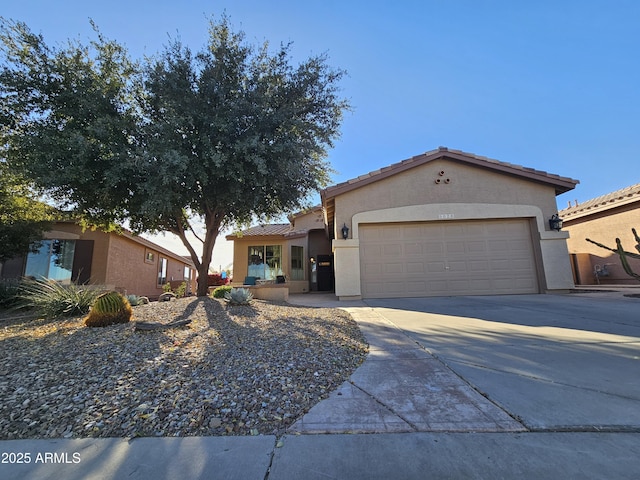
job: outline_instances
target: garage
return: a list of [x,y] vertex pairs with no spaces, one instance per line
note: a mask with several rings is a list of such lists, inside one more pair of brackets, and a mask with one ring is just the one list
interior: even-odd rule
[[420,297],[425,296],[517,294],[540,293],[529,219],[510,219],[418,222],[366,224],[360,225],[360,255],[362,298]]

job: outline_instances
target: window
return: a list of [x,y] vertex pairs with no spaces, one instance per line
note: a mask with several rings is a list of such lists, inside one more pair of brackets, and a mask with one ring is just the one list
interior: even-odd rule
[[279,245],[269,245],[265,246],[250,246],[248,253],[248,275],[262,279],[275,280],[277,275],[282,275],[282,247]]
[[64,283],[70,283],[71,281],[76,242],[75,240],[42,240],[37,251],[28,253],[25,271],[27,277],[52,279]]
[[304,280],[304,264],[303,247],[299,246],[291,246],[291,261],[290,280]]
[[158,269],[158,286],[162,286],[166,284],[167,282],[167,269],[168,261],[165,257],[161,257],[159,258]]
[[189,282],[191,279],[191,269],[190,267],[185,265],[184,268],[184,273],[183,277],[185,281]]
[[153,252],[147,250],[145,253],[145,262],[148,263],[153,263],[155,257]]

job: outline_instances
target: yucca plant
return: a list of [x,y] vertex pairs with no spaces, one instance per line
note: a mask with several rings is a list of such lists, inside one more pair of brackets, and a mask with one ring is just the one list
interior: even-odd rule
[[42,279],[40,280],[23,282],[20,288],[19,298],[21,307],[28,308],[36,310],[44,316],[53,318],[65,316],[70,316],[86,314],[102,291],[73,284],[65,285],[51,279]]
[[249,305],[253,298],[253,294],[251,293],[249,289],[243,288],[232,288],[230,292],[225,293],[224,299],[231,305]]
[[126,323],[130,321],[132,314],[132,309],[130,303],[124,296],[117,292],[113,291],[100,295],[95,301],[88,315],[84,320],[87,327],[101,327],[121,323]]

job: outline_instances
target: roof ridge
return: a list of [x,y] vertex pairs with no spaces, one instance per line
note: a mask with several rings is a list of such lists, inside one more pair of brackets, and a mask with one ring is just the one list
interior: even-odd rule
[[[551,183],[561,182],[565,184],[571,184],[574,186],[562,185],[557,185],[560,189],[556,188],[557,193],[563,193],[572,189],[579,181],[571,178],[549,173],[548,172],[483,156],[478,155],[460,150],[451,149],[441,146],[440,147],[392,164],[388,166],[377,169],[356,177],[325,188],[321,193],[321,198],[328,192],[340,190],[344,188],[349,189],[362,182],[371,182],[376,181],[377,177],[384,178],[389,175],[393,175],[394,171],[402,171],[406,169],[412,168],[413,164],[418,164],[442,157],[448,156],[455,160],[456,155],[471,160],[475,160],[513,171],[512,173],[520,172],[526,176],[526,174],[533,175],[537,177],[545,177],[551,181]],[[457,158],[463,162],[464,158]]]
[[640,196],[640,183],[638,183],[633,185],[625,187],[603,195],[598,196],[580,203],[576,201],[576,205],[560,210],[559,213],[564,216],[570,216],[593,210],[605,205],[612,207],[619,205],[625,200],[631,197]]

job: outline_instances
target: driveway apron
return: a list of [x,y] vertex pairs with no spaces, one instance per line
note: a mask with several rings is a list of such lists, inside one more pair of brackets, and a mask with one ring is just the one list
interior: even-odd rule
[[516,432],[526,430],[523,426],[495,404],[483,396],[442,362],[427,351],[414,339],[372,308],[364,307],[350,307],[346,309],[358,323],[370,346],[370,352],[365,361],[346,382],[326,399],[315,406],[289,429],[289,433],[386,433],[409,432]]

